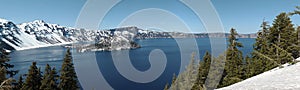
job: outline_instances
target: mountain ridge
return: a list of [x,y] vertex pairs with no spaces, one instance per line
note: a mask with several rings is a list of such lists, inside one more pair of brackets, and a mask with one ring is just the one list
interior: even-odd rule
[[[209,37],[214,38],[223,38],[228,37],[229,33],[195,33],[173,32],[166,32],[149,30],[145,30],[134,26],[117,28],[105,30],[94,30],[78,29],[70,27],[61,26],[58,24],[51,24],[46,22],[42,20],[35,20],[31,22],[16,24],[9,20],[0,19],[0,40],[1,44],[0,46],[10,50],[24,50],[34,48],[44,47],[56,45],[68,44],[76,42],[85,41],[95,41],[100,43],[100,41],[108,38],[115,37],[121,39],[129,39],[127,41],[132,41],[135,39],[163,38],[205,38]],[[253,38],[257,36],[254,34],[241,34],[237,37],[242,38]],[[121,47],[123,45],[116,45]],[[119,39],[115,41],[120,41]],[[116,39],[111,39],[114,40]],[[109,41],[112,42],[114,41]]]

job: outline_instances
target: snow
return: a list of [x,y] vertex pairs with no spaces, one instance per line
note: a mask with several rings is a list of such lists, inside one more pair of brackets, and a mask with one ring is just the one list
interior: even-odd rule
[[[62,35],[62,32],[68,31],[72,31],[65,27],[59,26],[56,24],[48,24],[41,20],[36,20],[32,22],[27,23],[23,23],[19,25],[16,25],[12,22],[4,19],[0,19],[0,30],[2,30],[0,33],[0,40],[2,41],[16,50],[24,50],[36,48],[54,46],[68,44],[76,42],[69,39],[68,39]],[[62,28],[57,28],[57,27],[61,27]],[[27,32],[27,33],[25,32],[26,30]]]
[[118,50],[131,48],[129,43],[124,45],[123,46],[124,42],[129,42],[129,39],[135,35],[136,34],[135,29],[136,31],[136,27],[132,27],[118,28],[118,30],[114,32],[113,32],[109,30],[104,31],[92,30],[77,29],[68,27],[60,26],[57,24],[53,24],[47,23],[42,20],[36,20],[32,22],[25,23],[19,24],[21,25],[16,25],[13,23],[7,23],[11,21],[9,21],[2,19],[0,19],[1,24],[0,25],[0,30],[2,30],[2,32],[0,32],[0,40],[2,41],[11,47],[16,50],[25,50],[29,49],[45,47],[61,45],[84,41],[84,42],[95,41],[95,38],[99,38],[98,39],[106,42],[103,43],[114,43],[113,47],[108,47],[112,50]]
[[288,90],[300,90],[300,63],[297,63],[293,65],[286,64],[282,66],[284,66],[284,68],[276,68],[258,75],[253,77],[237,83],[230,86],[218,89],[219,90]]
[[37,48],[57,45],[73,43],[74,42],[82,42],[96,41],[94,40],[100,41],[104,41],[104,43],[113,43],[112,47],[108,47],[112,50],[130,49],[130,44],[125,42],[133,41],[133,38],[147,38],[166,37],[170,37],[168,36],[163,33],[146,30],[143,30],[136,27],[126,27],[118,28],[107,30],[94,30],[78,29],[69,27],[61,26],[57,24],[53,24],[47,23],[42,20],[36,20],[32,22],[24,23],[17,25],[10,21],[2,19],[0,19],[0,40],[2,41],[11,47],[16,50],[23,50]]
[[0,17],[0,23],[5,23],[9,22],[9,20],[1,19]]
[[149,33],[149,31],[145,30],[140,30],[137,32],[142,33]]
[[300,61],[300,57],[299,56],[296,60],[295,58],[296,61]]
[[38,48],[48,47],[55,46],[59,46],[69,44],[76,43],[74,42],[67,42],[63,43],[52,44],[40,45],[36,45],[28,47],[19,48],[15,49],[20,51],[23,50],[33,49]]
[[7,39],[1,38],[1,42],[2,40],[5,44],[6,43],[12,47],[16,49],[18,48],[20,48],[15,45],[6,40]]

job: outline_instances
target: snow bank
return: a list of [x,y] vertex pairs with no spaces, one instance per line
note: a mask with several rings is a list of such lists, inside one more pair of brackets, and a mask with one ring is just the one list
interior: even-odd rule
[[284,66],[284,68],[276,68],[272,70],[268,71],[253,77],[245,80],[241,82],[234,84],[230,86],[218,89],[219,90],[288,90],[300,90],[300,63],[296,63],[295,65],[290,65],[286,64],[282,66]]

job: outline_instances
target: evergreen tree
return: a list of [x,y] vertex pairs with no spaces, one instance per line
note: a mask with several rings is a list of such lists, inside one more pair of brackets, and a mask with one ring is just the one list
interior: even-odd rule
[[242,52],[237,48],[242,47],[243,47],[242,43],[236,41],[239,40],[236,37],[238,34],[235,29],[232,28],[230,31],[230,36],[229,34],[228,41],[229,43],[228,48],[226,52],[226,61],[225,68],[224,77],[222,81],[221,82],[221,86],[227,86],[233,84],[242,80],[242,76],[243,72],[242,73],[243,60],[243,56]]
[[47,88],[47,84],[48,85],[50,80],[49,76],[51,71],[51,68],[49,64],[47,64],[45,68],[43,77],[42,84],[40,88],[40,89],[44,89]]
[[223,85],[222,86],[222,81],[224,78],[226,74],[224,74],[225,72],[224,68],[226,63],[225,64],[226,60],[226,55],[225,53],[220,55],[216,58],[212,58],[212,62],[211,62],[209,74],[208,73],[207,78],[205,82],[206,86],[205,84],[203,87],[204,90],[209,89],[213,89],[218,87],[222,87]]
[[39,86],[39,89],[42,83],[40,82],[43,80],[43,76],[41,71],[41,67],[39,67],[38,70],[36,81],[40,81],[39,82],[38,86],[39,84],[38,88]]
[[297,32],[297,37],[298,41],[297,42],[299,47],[300,45],[300,26],[297,27],[297,31],[296,34]]
[[[288,55],[289,54],[290,54],[292,58],[290,59],[294,59],[293,60],[299,57],[300,57],[299,53],[300,55],[300,48],[299,43],[300,45],[299,39],[298,35],[299,36],[298,28],[296,29],[293,28],[292,33],[290,36],[289,42],[291,43],[289,47],[288,45],[286,50]],[[286,61],[289,62],[291,61]]]
[[[273,25],[270,29],[270,33],[268,37],[269,43],[274,47],[272,51],[270,52],[276,52],[274,53],[276,54],[271,57],[274,58],[278,64],[284,64],[288,62],[291,62],[293,59],[294,58],[298,57],[299,53],[299,48],[297,40],[297,33],[293,27],[293,25],[287,13],[282,13],[277,16],[273,23]],[[292,56],[293,58],[290,57]]]
[[45,68],[44,74],[43,77],[42,84],[40,88],[42,90],[58,90],[57,85],[57,77],[58,79],[57,73],[54,67],[52,70],[49,64],[47,64]]
[[295,39],[297,40],[293,40],[297,42],[293,44],[293,46],[288,47],[287,51],[285,51],[291,58],[292,56],[291,60],[292,58],[292,61],[288,63],[290,64],[294,64],[298,62],[297,60],[296,62],[296,58],[300,57],[300,27],[299,25],[296,29],[296,31],[294,35],[293,34],[294,39]]
[[[298,46],[300,46],[300,26],[297,27],[297,38],[298,38]],[[300,53],[299,53],[300,54]],[[300,56],[300,55],[299,55]]]
[[39,90],[39,88],[41,85],[41,79],[40,72],[36,65],[36,62],[33,62],[32,65],[31,65],[27,75],[27,77],[24,84],[23,85],[21,89],[22,90]]
[[49,78],[51,78],[50,83],[51,89],[54,90],[58,89],[58,87],[57,84],[58,86],[57,80],[58,82],[59,75],[57,75],[57,70],[56,72],[55,66],[51,71],[50,76],[49,74]]
[[172,85],[175,85],[177,77],[175,73],[174,72],[172,79],[172,81],[169,87],[169,83],[166,84],[164,90],[168,90]]
[[13,90],[20,90],[22,88],[23,84],[24,84],[22,75],[20,75],[18,80],[16,88]]
[[63,90],[74,90],[79,89],[77,78],[74,67],[71,54],[70,49],[68,49],[65,55],[64,60],[62,66],[60,79],[59,88]]
[[6,77],[6,68],[5,67],[1,67],[0,70],[0,82],[1,84],[4,80],[8,79]]
[[177,76],[176,78],[176,74],[173,74],[172,82],[171,86],[174,82],[175,83]]
[[168,90],[169,86],[169,84],[167,83],[164,88],[163,90]]
[[15,79],[11,78],[9,78],[7,79],[2,82],[1,82],[0,86],[0,90],[13,90],[14,88],[14,87],[13,83],[16,82]]
[[201,86],[204,86],[205,82],[206,79],[209,72],[209,70],[211,62],[211,58],[212,58],[209,52],[206,52],[204,56],[202,61],[199,62],[199,65],[197,78],[196,82],[193,86],[192,90],[198,90],[204,88]]
[[[203,70],[203,74],[201,75],[203,79],[204,77],[204,81],[205,80],[209,72],[210,67],[212,59],[211,61],[211,57],[212,58],[211,54],[207,51],[204,56],[203,59],[204,63],[203,67],[204,69]],[[204,85],[204,82],[203,83]]]
[[[13,76],[17,74],[18,71],[12,70],[10,69],[14,67],[14,65],[8,63],[10,60],[9,54],[11,54],[4,49],[2,47],[0,50],[0,84],[3,83],[3,86],[1,87],[9,87],[4,89],[13,89],[13,87],[12,83],[16,81],[13,79],[12,78]],[[7,78],[7,76],[8,74],[10,78]]]
[[1,73],[0,74],[0,82],[4,81],[7,77],[6,76],[7,73],[9,76],[9,77],[13,77],[18,71],[12,70],[8,70],[14,67],[14,65],[7,63],[10,61],[9,52],[8,53],[5,49],[1,48],[0,51],[0,72],[3,72]]
[[170,86],[170,90],[188,90],[192,88],[194,83],[196,82],[198,70],[197,70],[199,65],[194,62],[196,62],[195,59],[195,53],[192,54],[192,59],[190,61],[189,65],[187,66],[185,71],[178,75],[178,76],[175,81],[174,80],[173,78],[174,83],[173,81],[172,85]]
[[257,67],[253,66],[258,64],[254,63],[252,59],[248,56],[246,56],[244,65],[243,70],[244,73],[242,79],[246,79],[251,77],[255,75],[255,68],[259,68]]
[[300,6],[296,6],[296,10],[293,11],[295,12],[291,12],[290,15],[300,15]]
[[[253,50],[256,51],[252,53],[252,61],[249,61],[249,64],[253,64],[254,65],[249,65],[248,69],[249,68],[251,72],[248,72],[248,75],[251,76],[259,74],[270,69],[271,68],[275,67],[276,65],[270,63],[274,62],[260,55],[264,55],[268,57],[274,54],[274,52],[271,52],[273,48],[272,47],[270,44],[270,40],[269,42],[268,38],[270,31],[270,25],[265,21],[263,21],[260,27],[262,28],[259,32],[258,30],[256,41],[254,45],[253,46]],[[268,62],[268,66],[267,64]],[[258,53],[260,54],[257,54]]]
[[[296,10],[293,11],[295,12],[291,12],[290,15],[300,15],[300,6],[296,6]],[[297,33],[298,35],[297,34],[298,42],[298,46],[300,46],[300,26],[298,26],[297,29]],[[300,55],[299,54],[299,56],[300,56]]]

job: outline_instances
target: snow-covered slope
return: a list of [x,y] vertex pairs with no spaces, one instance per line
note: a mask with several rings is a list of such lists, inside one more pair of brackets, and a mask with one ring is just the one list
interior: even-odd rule
[[[160,38],[175,38],[208,37],[208,33],[196,34],[177,32],[161,32],[157,31],[145,30],[135,27],[124,27],[106,30],[92,30],[78,29],[69,27],[61,26],[57,24],[53,24],[47,23],[42,20],[36,20],[32,22],[24,23],[18,25],[13,23],[14,22],[4,19],[0,19],[0,42],[1,42],[0,46],[10,50],[22,50],[35,48],[52,46],[57,45],[68,44],[76,42],[85,41],[94,41],[99,42],[103,39],[108,39],[113,37],[117,39],[109,39],[116,41],[124,41],[124,39],[131,41],[134,39]],[[118,46],[127,46],[125,45],[115,45]],[[220,36],[218,34],[214,36]]]
[[13,22],[7,20],[1,19],[0,22],[0,24],[1,46],[11,49],[21,50],[27,48],[34,47],[32,46],[39,47],[37,46],[48,45],[45,43],[39,42],[39,41],[35,39],[36,38],[32,36],[21,31],[20,30]]
[[138,32],[139,29],[135,27],[127,27],[108,30],[92,30],[78,29],[67,27],[61,26],[57,24],[51,24],[47,23],[42,20],[36,20],[32,22],[24,23],[17,25],[15,24],[11,21],[3,19],[0,19],[0,37],[1,47],[3,47],[10,50],[23,50],[42,47],[46,47],[50,46],[68,44],[81,41],[98,41],[104,39],[110,38],[111,37],[124,38],[127,40],[131,40],[135,37]]
[[36,20],[32,22],[27,23],[23,23],[19,25],[14,24],[13,22],[8,20],[0,19],[0,35],[1,47],[12,50],[22,50],[35,48],[52,46],[57,45],[67,44],[80,41],[90,41],[95,40],[95,32],[91,31],[81,30],[83,29],[76,29],[62,26],[55,24],[51,24],[43,22],[45,21],[40,20]]
[[36,20],[32,22],[24,23],[17,25],[11,21],[0,19],[0,37],[1,47],[11,50],[23,50],[35,48],[52,46],[57,45],[68,44],[76,42],[85,41],[95,41],[100,43],[98,44],[108,44],[112,45],[109,50],[114,50],[130,48],[130,43],[133,39],[156,38],[168,38],[172,36],[165,32],[160,32],[147,30],[143,30],[136,27],[125,27],[106,30],[92,30],[78,29],[67,27],[61,26],[57,24],[53,24],[47,23],[42,20]]
[[63,43],[74,41],[75,40],[69,39],[68,39],[65,37],[70,35],[69,31],[73,30],[71,29],[60,26],[56,24],[48,24],[41,20],[35,20],[35,21],[27,23],[23,23],[17,26],[20,28],[21,32],[24,32],[31,36],[36,38],[38,40],[48,44]]
[[276,68],[272,70],[268,71],[253,77],[227,87],[221,88],[218,90],[300,90],[300,63],[296,63],[295,65],[287,65],[289,64],[284,65],[284,68]]

